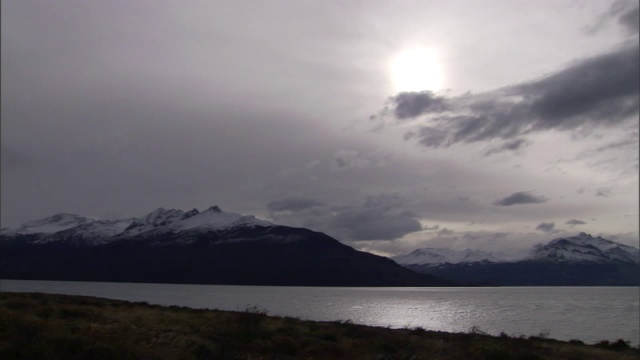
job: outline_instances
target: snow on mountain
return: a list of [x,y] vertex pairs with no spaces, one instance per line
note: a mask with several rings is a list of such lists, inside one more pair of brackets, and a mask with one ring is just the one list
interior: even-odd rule
[[[139,219],[137,219],[130,224],[120,236],[127,237],[134,236],[144,232],[146,232],[159,227],[164,228],[170,224],[193,215],[193,210],[189,212],[189,216],[182,210],[158,208]],[[194,209],[196,215],[198,211]]]
[[173,222],[181,219],[184,214],[183,210],[176,210],[174,209],[166,210],[163,208],[159,208],[149,213],[139,221],[143,224],[153,226],[155,227],[169,224]]
[[487,252],[479,250],[469,250],[458,251],[447,249],[427,248],[415,250],[408,254],[396,256],[391,259],[403,265],[413,265],[436,266],[446,264],[460,264],[486,262],[491,262],[495,263],[504,262],[531,261],[543,262],[604,263],[613,262],[640,263],[640,249],[621,244],[599,237],[594,237],[585,233],[581,233],[577,236],[554,239],[545,244],[539,244],[530,249],[512,253],[496,252]]
[[27,222],[15,229],[4,232],[2,233],[6,235],[15,234],[35,234],[40,233],[47,234],[51,234],[95,221],[96,220],[77,215],[64,213],[60,213],[46,218]]
[[415,250],[408,254],[398,256],[391,258],[400,264],[407,265],[429,265],[452,264],[486,262],[504,262],[511,258],[505,254],[484,252],[486,251],[468,249],[459,251],[441,248],[425,248]]
[[121,233],[137,219],[135,218],[128,218],[130,219],[110,220],[99,220],[79,225],[72,228],[60,231],[35,241],[33,243],[45,243],[67,239],[73,239],[96,245],[105,243],[111,241],[111,238]]
[[199,228],[211,229],[231,227],[241,225],[247,225],[251,226],[255,225],[262,226],[272,226],[273,224],[267,221],[261,220],[249,215],[244,215],[228,212],[223,212],[218,206],[213,206],[206,210],[175,224],[170,227],[176,230],[185,230]]
[[115,220],[94,220],[76,215],[60,214],[44,219],[26,223],[15,230],[3,231],[1,235],[6,236],[25,234],[43,234],[33,243],[45,243],[64,240],[71,240],[93,245],[103,244],[112,241],[135,237],[140,238],[149,235],[156,235],[170,232],[175,233],[187,232],[191,234],[201,231],[218,230],[240,226],[274,226],[270,222],[258,219],[253,216],[222,211],[218,206],[213,206],[200,213],[196,208],[186,212],[180,210],[159,208],[140,218],[134,218]]
[[270,222],[258,219],[253,216],[222,211],[218,206],[213,206],[201,212],[196,209],[194,209],[186,213],[180,210],[167,210],[160,208],[147,215],[139,221],[133,222],[119,237],[130,237],[142,234],[159,234],[168,232],[199,231],[221,229],[242,225],[247,226],[273,226]]
[[531,254],[527,259],[530,260],[556,262],[621,262],[640,263],[640,252],[638,249],[611,241],[600,237],[593,237],[589,234],[581,233],[579,235],[571,237],[555,239],[545,244],[539,244],[534,247]]

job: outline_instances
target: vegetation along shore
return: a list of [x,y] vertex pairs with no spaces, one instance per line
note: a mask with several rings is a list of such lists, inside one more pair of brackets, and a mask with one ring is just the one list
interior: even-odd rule
[[450,333],[431,331],[420,328],[395,329],[357,325],[347,321],[325,322],[310,321],[287,317],[270,316],[263,310],[251,308],[238,312],[193,309],[184,307],[154,305],[90,297],[31,293],[0,293],[0,358],[5,359],[529,359],[640,359],[640,350],[621,340],[590,345],[576,340],[567,342],[548,339],[542,334],[536,337],[490,336],[475,328],[465,333]]

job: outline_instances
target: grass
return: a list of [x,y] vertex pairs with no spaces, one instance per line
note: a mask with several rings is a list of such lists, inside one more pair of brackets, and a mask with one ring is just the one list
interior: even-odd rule
[[287,317],[268,316],[265,311],[255,307],[239,312],[200,310],[174,306],[162,306],[89,297],[30,293],[0,293],[0,359],[11,359],[408,359],[484,359],[488,360],[597,359],[640,360],[640,351],[622,340],[589,345],[576,341],[565,342],[538,337],[490,336],[475,328],[466,333],[458,334],[430,331],[421,328],[394,329],[357,325],[350,322],[316,322]]

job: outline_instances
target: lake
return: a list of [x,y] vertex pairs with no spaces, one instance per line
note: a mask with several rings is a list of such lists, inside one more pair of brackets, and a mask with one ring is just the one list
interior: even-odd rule
[[0,290],[8,292],[36,292],[94,296],[131,301],[143,301],[156,304],[239,311],[252,307],[266,310],[271,315],[281,315],[321,321],[350,320],[354,323],[377,326],[404,327],[422,327],[426,329],[451,332],[464,332],[476,327],[489,334],[530,335],[548,334],[550,338],[565,340],[577,339],[589,343],[607,340],[625,339],[635,345],[640,344],[640,287],[523,287],[425,288],[283,287],[116,283],[0,280]]

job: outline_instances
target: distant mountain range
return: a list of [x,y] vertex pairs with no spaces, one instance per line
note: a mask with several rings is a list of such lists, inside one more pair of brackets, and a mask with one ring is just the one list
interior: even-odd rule
[[427,274],[444,277],[463,283],[511,286],[550,286],[554,285],[573,286],[603,286],[610,285],[629,286],[640,286],[640,253],[638,249],[584,233],[575,236],[555,239],[545,244],[539,244],[527,250],[516,253],[490,252],[469,249],[461,251],[430,248],[418,249],[408,254],[392,257],[396,262],[410,269]]
[[14,229],[3,229],[0,233],[0,278],[16,279],[212,284],[331,286],[444,286],[452,283],[428,275],[420,274],[399,265],[387,258],[356,250],[324,234],[305,229],[277,225],[254,217],[223,211],[216,205],[202,211],[194,210],[186,211],[160,208],[143,217],[117,220],[95,220],[72,214],[58,214],[44,219],[28,222]]

